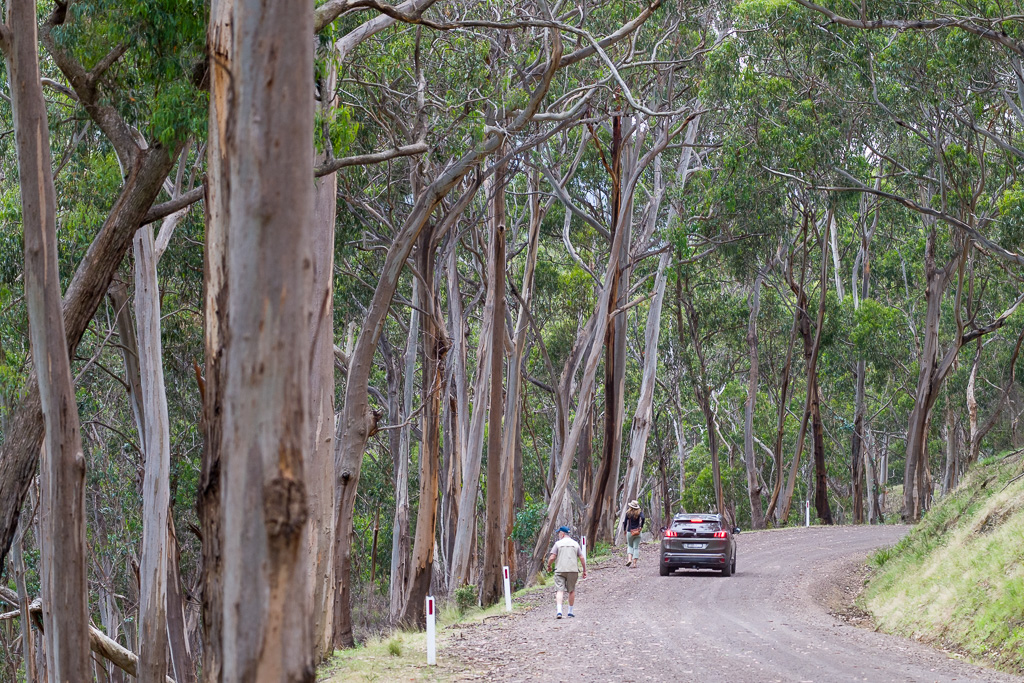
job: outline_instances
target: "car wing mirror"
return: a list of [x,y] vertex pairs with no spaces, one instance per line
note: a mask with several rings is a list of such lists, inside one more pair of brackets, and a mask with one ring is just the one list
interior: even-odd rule
[[733,533],[735,534],[739,534],[741,531],[742,530],[738,527],[736,527],[733,529]]

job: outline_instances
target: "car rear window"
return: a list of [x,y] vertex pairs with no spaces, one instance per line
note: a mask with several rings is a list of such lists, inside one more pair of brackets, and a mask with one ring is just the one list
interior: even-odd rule
[[717,531],[721,529],[721,525],[718,521],[710,520],[706,520],[698,523],[688,520],[678,520],[673,523],[672,529],[677,530],[691,529],[703,531]]

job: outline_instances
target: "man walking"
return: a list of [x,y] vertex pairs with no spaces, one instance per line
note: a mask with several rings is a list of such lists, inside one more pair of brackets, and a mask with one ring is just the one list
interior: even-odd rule
[[557,610],[556,618],[561,619],[563,615],[562,609],[564,592],[568,590],[568,617],[574,617],[573,609],[578,571],[577,558],[582,565],[582,578],[587,578],[586,561],[579,544],[569,536],[570,528],[563,526],[558,529],[558,539],[552,547],[548,561],[549,569],[554,568]]

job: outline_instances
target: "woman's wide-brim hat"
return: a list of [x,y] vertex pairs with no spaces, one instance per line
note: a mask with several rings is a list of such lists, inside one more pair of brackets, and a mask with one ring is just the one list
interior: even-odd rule
[[634,501],[629,502],[628,507],[632,509],[640,509],[640,505],[637,500],[632,500]]

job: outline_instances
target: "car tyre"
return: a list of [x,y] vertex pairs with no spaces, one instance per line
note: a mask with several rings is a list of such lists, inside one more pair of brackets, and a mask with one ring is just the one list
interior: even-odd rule
[[671,568],[663,562],[659,566],[659,571],[661,576],[669,576],[671,572]]
[[733,563],[728,561],[721,571],[723,577],[730,577],[733,572]]
[[732,561],[732,563],[731,570],[734,575],[736,572],[736,559],[735,554]]

